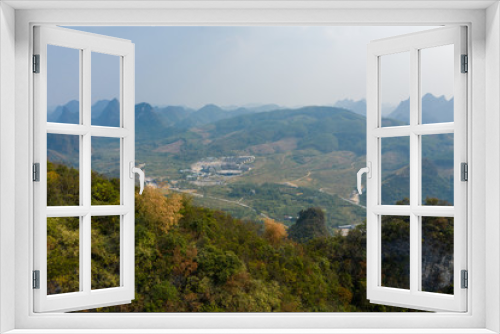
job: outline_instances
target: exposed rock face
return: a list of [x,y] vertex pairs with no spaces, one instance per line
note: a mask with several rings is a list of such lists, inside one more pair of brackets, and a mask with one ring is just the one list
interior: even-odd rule
[[[454,265],[453,252],[453,218],[425,217],[422,220],[422,291],[453,294]],[[408,217],[385,217],[382,220],[382,286],[409,289],[410,255],[409,230],[410,226]]]
[[453,293],[453,284],[454,274],[453,269],[454,267],[453,254],[439,254],[440,249],[435,249],[435,253],[433,248],[427,255],[423,257],[422,266],[422,291],[432,292]]
[[422,220],[422,290],[430,292],[453,293],[454,265],[454,261],[453,252],[454,248],[453,241],[453,230],[454,232],[453,218],[446,218],[424,217]]

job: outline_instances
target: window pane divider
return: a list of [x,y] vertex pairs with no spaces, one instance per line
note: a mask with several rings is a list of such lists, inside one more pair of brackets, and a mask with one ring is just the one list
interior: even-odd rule
[[115,138],[124,138],[130,135],[130,131],[128,129],[124,128],[103,127],[97,126],[91,126],[90,128],[90,132],[92,136],[108,137]]
[[411,127],[409,126],[399,126],[395,127],[381,127],[373,129],[372,132],[373,135],[380,138],[391,137],[397,137],[408,136],[411,132]]
[[445,134],[454,133],[454,123],[453,122],[449,123],[442,123],[426,124],[407,126],[389,127],[385,127],[377,128],[373,130],[373,135],[379,138],[386,138],[395,137],[410,136],[410,134],[422,135]]
[[116,138],[122,138],[127,137],[130,133],[129,129],[122,128],[106,127],[96,126],[80,125],[76,124],[54,123],[47,123],[47,133],[57,134],[74,135],[86,135],[90,133],[93,136],[107,137]]
[[59,206],[47,207],[46,214],[47,212],[47,217],[81,217],[89,214],[93,216],[123,215],[129,212],[131,208],[127,207],[123,205],[104,205],[100,206]]
[[454,217],[455,213],[455,208],[452,206],[421,206],[417,205],[413,206],[401,205],[378,205],[373,208],[373,213],[380,215],[404,216],[408,216],[412,214],[419,216],[426,217]]
[[412,127],[412,132],[415,134],[420,135],[424,135],[443,134],[454,133],[454,124],[455,123],[452,122],[448,123],[441,123],[425,124],[417,125]]
[[455,215],[455,208],[452,206],[414,206],[416,207],[412,207],[412,213],[418,216],[423,217],[454,217]]
[[108,205],[105,205],[101,206],[91,206],[90,210],[90,214],[93,216],[104,216],[123,215],[129,213],[133,208],[128,207],[124,205],[118,205],[114,206],[112,205],[106,206]]
[[46,127],[47,131],[47,133],[57,134],[76,135],[83,135],[87,134],[89,130],[88,127],[82,125],[76,124],[54,123],[47,123]]
[[373,208],[373,213],[377,214],[378,215],[392,215],[396,216],[405,215],[407,216],[411,214],[411,207],[407,205],[378,205]]
[[66,207],[62,206],[55,206],[51,207],[47,207],[46,212],[47,217],[80,217],[84,216],[89,213],[88,207],[80,206],[70,206]]

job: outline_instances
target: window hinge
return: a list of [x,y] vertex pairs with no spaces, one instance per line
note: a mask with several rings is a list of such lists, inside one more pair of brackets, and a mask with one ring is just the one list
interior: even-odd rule
[[34,163],[33,166],[33,181],[38,182],[40,181],[40,164],[38,163]]
[[466,270],[461,270],[461,288],[463,289],[467,289],[468,287],[468,271]]
[[32,285],[33,289],[40,289],[40,271],[38,270],[34,270],[32,280],[33,278],[33,283]]
[[468,164],[466,163],[461,163],[461,181],[468,181]]
[[33,73],[40,73],[40,55],[36,54],[34,54],[33,57]]
[[468,73],[468,55],[463,54],[462,56],[461,54],[461,73]]

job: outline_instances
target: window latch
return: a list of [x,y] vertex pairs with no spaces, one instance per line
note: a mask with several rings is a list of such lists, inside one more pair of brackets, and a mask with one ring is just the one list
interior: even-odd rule
[[137,174],[139,175],[140,189],[139,193],[140,195],[143,193],[145,180],[145,176],[144,171],[137,167],[135,167],[135,164],[132,160],[129,164],[129,175],[131,179],[134,179],[136,173]]
[[371,170],[371,162],[367,162],[367,167],[361,168],[357,173],[357,189],[359,194],[362,194],[362,181],[361,183],[362,176],[365,172],[367,174],[367,178],[371,178],[372,175]]

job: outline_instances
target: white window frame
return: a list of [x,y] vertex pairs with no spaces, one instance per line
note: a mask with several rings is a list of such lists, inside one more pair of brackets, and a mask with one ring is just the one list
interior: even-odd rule
[[[77,333],[76,329],[88,329],[87,333],[101,333],[114,329],[118,332],[127,328],[128,333],[143,332],[147,329],[165,329],[158,332],[174,332],[180,328],[216,332],[261,332],[318,332],[383,333],[414,333],[417,327],[421,333],[485,333],[500,332],[500,262],[499,257],[500,231],[498,224],[500,217],[500,151],[499,118],[500,99],[500,13],[497,1],[478,2],[470,1],[439,1],[427,2],[409,1],[387,2],[381,1],[359,2],[279,2],[240,2],[236,4],[213,2],[179,4],[175,2],[153,3],[145,0],[142,5],[135,2],[77,2],[72,5],[67,2],[26,2],[9,1],[0,4],[0,29],[0,44],[0,67],[2,74],[0,81],[0,225],[0,297],[0,331],[16,329],[13,333],[36,333],[49,328],[52,332]],[[468,79],[469,118],[468,122],[470,162],[469,205],[469,284],[468,294],[469,306],[467,313],[403,314],[331,314],[64,314],[33,314],[31,279],[32,258],[29,262],[32,240],[32,184],[30,180],[32,149],[32,77],[29,71],[31,62],[32,28],[35,24],[86,25],[280,25],[401,25],[466,24],[469,28],[469,53],[471,74]],[[11,147],[13,132],[8,130],[9,126],[15,129],[15,147]],[[143,10],[122,9],[126,6],[143,7]],[[14,11],[9,5],[26,8]],[[15,159],[15,166],[8,165],[9,159]],[[15,199],[9,198],[15,185]],[[107,5],[115,10],[104,10]],[[9,190],[4,185],[13,186]]]

